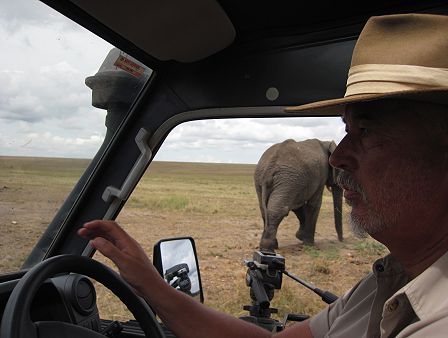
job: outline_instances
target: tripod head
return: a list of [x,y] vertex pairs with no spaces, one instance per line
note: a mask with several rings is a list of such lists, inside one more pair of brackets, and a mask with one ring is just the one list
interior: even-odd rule
[[188,275],[189,271],[188,264],[182,263],[174,266],[166,270],[164,277],[167,282],[172,286],[184,292],[185,293],[189,294],[191,290],[191,281]]
[[281,289],[282,281],[282,275],[285,268],[285,260],[283,256],[271,252],[261,251],[255,251],[253,257],[253,261],[245,261],[245,264],[248,268],[246,275],[246,284],[250,289],[250,296],[253,304],[244,306],[243,309],[249,311],[249,315],[241,318],[271,330],[280,331],[282,326],[279,322],[271,318],[271,313],[277,313],[277,309],[270,307],[270,302],[274,296],[275,289]]

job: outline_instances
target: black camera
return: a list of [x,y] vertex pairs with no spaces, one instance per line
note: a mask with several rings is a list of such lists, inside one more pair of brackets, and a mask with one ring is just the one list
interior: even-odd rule
[[166,270],[164,276],[168,283],[175,288],[177,288],[186,293],[191,293],[191,281],[188,275],[189,271],[188,264],[182,263],[174,266]]
[[258,270],[261,275],[260,281],[265,285],[267,285],[271,288],[276,289],[281,289],[283,271],[285,271],[285,258],[278,254],[272,252],[260,251],[255,251],[253,255],[253,261],[247,261],[245,262],[248,267],[248,273],[246,276],[246,282],[247,286],[251,286],[252,281],[250,276],[249,271]]

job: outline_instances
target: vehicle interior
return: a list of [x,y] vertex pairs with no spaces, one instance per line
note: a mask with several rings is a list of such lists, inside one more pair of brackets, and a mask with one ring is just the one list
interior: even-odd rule
[[[175,128],[191,121],[232,120],[237,124],[248,119],[303,119],[313,117],[339,119],[339,115],[286,112],[284,108],[343,96],[352,50],[365,21],[373,15],[419,12],[448,14],[448,1],[367,1],[357,5],[349,1],[310,3],[289,0],[277,3],[262,1],[201,0],[160,2],[139,0],[130,2],[74,0],[22,0],[23,8],[38,6],[52,11],[46,22],[57,14],[83,30],[102,39],[103,50],[95,56],[97,63],[90,67],[90,76],[79,75],[64,63],[44,74],[51,73],[50,79],[62,90],[73,91],[68,79],[78,77],[94,108],[103,113],[96,115],[76,105],[80,97],[58,94],[77,113],[66,117],[64,123],[74,129],[84,114],[92,114],[106,128],[100,141],[93,139],[95,147],[79,176],[69,180],[69,185],[48,211],[48,216],[40,220],[38,231],[25,230],[30,211],[22,200],[0,198],[2,253],[4,257],[0,269],[0,294],[1,338],[36,337],[139,337],[170,337],[171,333],[163,327],[149,306],[112,270],[92,258],[95,252],[86,240],[77,235],[77,231],[85,222],[95,219],[119,220],[132,194],[155,158],[163,158],[164,145]],[[12,156],[5,139],[15,127],[7,121],[18,120],[10,100],[9,111],[3,102],[0,107],[2,130],[0,160],[1,175],[0,196],[13,191]],[[135,319],[124,326],[110,318],[103,318],[96,308],[97,282],[105,286],[123,302]],[[192,293],[204,302],[195,245],[187,228],[183,228],[173,237],[194,254],[188,270],[194,272]],[[162,261],[171,252],[184,253],[180,247],[159,238],[153,254],[161,274],[173,265]],[[15,89],[21,82],[13,82],[22,76],[6,67],[2,71],[3,95]],[[33,203],[47,202],[46,193],[56,186],[35,180]],[[71,144],[54,137],[53,142],[64,144],[64,152],[50,155],[56,157],[78,157]],[[178,265],[169,278],[177,277],[176,286],[182,288],[184,266]],[[24,253],[17,257],[11,238],[22,238]],[[48,42],[43,34],[36,31],[30,41],[43,46]],[[47,83],[27,77],[36,84],[28,89],[31,97]],[[17,58],[24,64],[39,56],[25,53]],[[145,221],[149,232],[158,222],[149,216]],[[34,111],[47,114],[46,108],[37,109],[36,98],[30,101]],[[11,19],[10,32],[22,29]],[[241,133],[250,132],[250,123],[243,123]],[[15,216],[21,209],[25,217],[20,220]],[[49,59],[57,53],[48,46]],[[36,137],[42,140],[48,135],[43,131]],[[34,121],[38,117],[29,115],[24,121]],[[51,121],[39,127],[51,129]],[[20,141],[23,149],[27,146],[26,139]],[[15,233],[21,222],[26,226]],[[56,80],[58,68],[63,76]],[[27,10],[14,15],[29,15]],[[38,171],[40,162],[31,165]],[[93,46],[87,43],[84,48],[88,51]],[[60,179],[55,168],[54,179]],[[91,143],[78,141],[87,147]],[[48,29],[55,27],[48,21]],[[208,126],[199,124],[198,129]]]

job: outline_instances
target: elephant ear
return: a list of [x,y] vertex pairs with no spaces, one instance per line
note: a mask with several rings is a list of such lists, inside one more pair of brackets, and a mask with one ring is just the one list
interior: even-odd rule
[[330,141],[332,142],[329,142],[328,151],[328,156],[329,156],[333,153],[337,146],[335,142],[334,141]]
[[[330,190],[335,184],[335,178],[337,173],[337,169],[333,167],[328,163],[329,167],[328,174],[328,179],[326,185]],[[328,158],[329,158],[337,146],[335,142],[334,141],[330,141],[328,145]]]

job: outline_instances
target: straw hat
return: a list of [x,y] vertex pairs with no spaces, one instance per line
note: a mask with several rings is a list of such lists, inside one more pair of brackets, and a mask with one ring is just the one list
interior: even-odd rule
[[294,107],[286,107],[285,112],[318,112],[324,115],[330,115],[341,114],[347,104],[386,98],[399,98],[426,101],[444,104],[448,104],[448,16],[427,14],[399,14],[373,17],[369,19],[359,37],[353,52],[351,64],[348,75],[345,97],[341,98],[316,102]]

